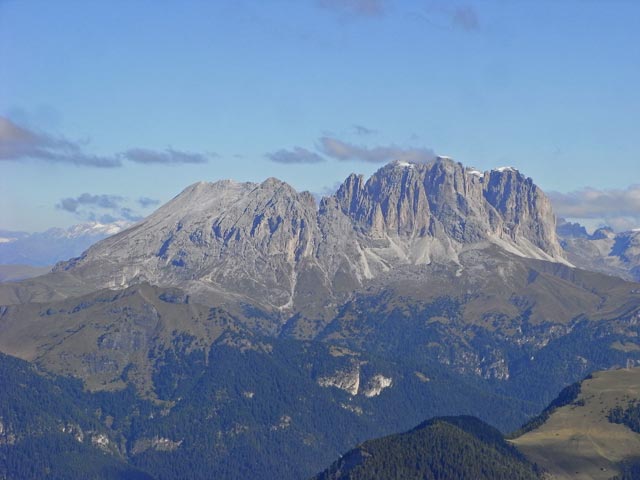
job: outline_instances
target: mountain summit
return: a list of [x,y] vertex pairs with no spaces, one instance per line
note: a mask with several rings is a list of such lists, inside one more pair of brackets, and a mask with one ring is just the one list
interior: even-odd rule
[[562,259],[562,253],[555,234],[555,221],[549,200],[530,178],[525,177],[516,170],[509,167],[481,173],[445,158],[438,158],[435,162],[428,164],[394,162],[382,168],[365,182],[362,176],[351,175],[338,190],[335,198],[341,210],[352,219],[357,229],[372,238],[391,238],[410,239],[414,263],[429,262],[430,255],[423,239],[433,239],[447,250],[458,251],[460,246],[489,241],[523,256],[546,259]]
[[59,264],[53,271],[65,271],[93,288],[122,288],[142,281],[158,285],[180,286],[191,293],[217,300],[247,302],[271,311],[312,311],[321,316],[332,298],[338,299],[371,280],[391,272],[398,273],[407,265],[458,262],[460,251],[470,248],[484,248],[492,244],[520,256],[566,263],[555,232],[555,219],[549,200],[533,181],[511,167],[481,173],[446,158],[439,158],[432,163],[422,164],[395,161],[382,167],[367,180],[355,174],[350,175],[333,196],[322,198],[318,209],[311,193],[297,191],[283,181],[270,178],[261,183],[239,183],[228,180],[192,185],[138,224],[91,247],[81,257]]

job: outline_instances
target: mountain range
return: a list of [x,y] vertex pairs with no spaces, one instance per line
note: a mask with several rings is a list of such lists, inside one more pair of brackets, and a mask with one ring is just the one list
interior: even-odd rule
[[[0,352],[28,361],[40,372],[65,382],[71,377],[89,391],[83,412],[96,412],[76,421],[70,431],[101,432],[111,443],[103,452],[120,465],[159,479],[178,476],[240,478],[310,478],[342,453],[364,440],[409,429],[433,416],[472,415],[506,432],[516,429],[543,409],[564,388],[593,371],[640,364],[640,285],[629,280],[576,267],[564,229],[556,233],[556,219],[547,196],[532,180],[509,166],[481,173],[444,157],[427,164],[392,162],[367,178],[351,174],[333,195],[316,202],[313,196],[272,178],[260,183],[214,182],[193,184],[145,219],[91,246],[79,256],[57,263],[50,273],[31,279],[0,284]],[[22,423],[16,419],[11,429],[22,432]],[[71,397],[79,386],[67,383]],[[40,421],[55,427],[56,418]]]
[[194,184],[140,223],[91,247],[79,257],[57,265],[53,272],[67,272],[90,290],[118,288],[145,281],[160,286],[177,286],[210,303],[212,298],[219,303],[250,303],[285,317],[298,312],[313,320],[326,320],[335,314],[335,306],[369,281],[395,274],[404,268],[423,265],[459,263],[459,255],[466,249],[496,245],[516,255],[566,263],[555,232],[555,219],[548,199],[532,181],[512,168],[503,168],[482,174],[447,159],[440,159],[430,165],[396,162],[386,165],[365,182],[361,176],[350,175],[333,196],[322,199],[318,208],[309,192],[299,193],[285,183],[272,178],[260,184],[227,181]]
[[122,220],[107,224],[92,222],[77,224],[65,229],[61,228],[54,228],[41,232],[30,233],[17,231],[0,230],[0,265],[22,265],[34,267],[51,267],[56,263],[79,255],[90,246],[96,242],[116,233],[127,227],[130,223]]
[[627,280],[640,281],[640,229],[616,233],[610,227],[602,227],[590,234],[581,225],[560,220],[558,224],[557,232],[561,238],[561,243],[566,254],[567,259],[577,266],[587,269],[621,277]]

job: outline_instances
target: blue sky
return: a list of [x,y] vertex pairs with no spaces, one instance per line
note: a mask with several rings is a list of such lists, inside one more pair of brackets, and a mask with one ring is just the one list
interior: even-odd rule
[[427,157],[434,152],[482,169],[513,164],[553,196],[559,211],[592,224],[609,223],[621,229],[640,225],[640,90],[640,1],[385,1],[381,0],[161,1],[0,1],[0,190],[0,229],[37,230],[76,223],[87,218],[122,218],[148,214],[157,204],[168,200],[194,181],[228,178],[256,181],[275,175],[303,191],[326,192],[352,172],[371,174],[392,156]]

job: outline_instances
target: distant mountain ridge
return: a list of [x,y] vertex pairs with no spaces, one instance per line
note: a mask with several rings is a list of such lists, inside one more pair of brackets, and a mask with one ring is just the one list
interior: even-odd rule
[[611,275],[615,275],[628,280],[640,281],[640,229],[636,229],[617,233],[607,226],[596,229],[593,234],[589,234],[584,227],[577,223],[567,222],[561,219],[558,223],[557,232],[568,260],[578,267]]
[[40,267],[52,266],[56,263],[79,255],[96,242],[121,231],[132,224],[123,220],[107,224],[96,222],[81,223],[67,228],[52,228],[45,231],[32,233],[0,230],[0,265],[24,265]]

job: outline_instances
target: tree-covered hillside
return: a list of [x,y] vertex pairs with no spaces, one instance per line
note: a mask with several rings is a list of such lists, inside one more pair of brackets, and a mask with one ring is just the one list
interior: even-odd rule
[[316,476],[314,480],[455,480],[531,480],[540,478],[539,473],[515,448],[509,445],[498,431],[474,417],[443,417],[430,420],[408,432],[369,441],[350,451],[328,469]]
[[[5,479],[136,479],[144,480],[152,477],[129,465],[121,452],[121,436],[101,423],[96,398],[84,392],[81,382],[67,378],[44,376],[26,362],[0,354],[0,376],[2,388],[0,388],[0,478]],[[124,402],[109,394],[101,395],[106,406]]]

